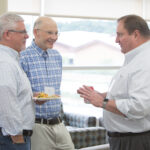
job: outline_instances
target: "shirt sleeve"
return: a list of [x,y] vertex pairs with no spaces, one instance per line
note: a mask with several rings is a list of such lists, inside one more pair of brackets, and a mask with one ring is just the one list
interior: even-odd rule
[[150,114],[150,79],[150,71],[146,71],[140,70],[130,75],[127,80],[128,84],[128,98],[127,98],[116,100],[116,105],[119,111],[126,115],[127,119],[140,119],[149,114]]
[[2,129],[4,135],[14,135],[21,134],[23,129],[22,128],[23,121],[22,120],[23,117],[22,114],[19,104],[20,104],[18,99],[17,96],[17,90],[19,86],[18,83],[19,77],[17,73],[17,69],[12,64],[0,63],[0,71],[1,69],[0,78],[0,117],[0,126]]

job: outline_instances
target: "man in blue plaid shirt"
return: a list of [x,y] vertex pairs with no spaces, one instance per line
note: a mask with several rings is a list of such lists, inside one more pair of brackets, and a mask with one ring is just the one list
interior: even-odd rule
[[[58,37],[58,31],[57,26],[55,21],[50,18],[46,17],[39,17],[35,22],[33,31],[35,38],[30,46],[24,51],[22,51],[20,56],[21,58],[20,62],[31,83],[33,93],[43,92],[45,87],[54,89],[56,95],[60,95],[60,89],[62,74],[62,58],[57,50],[52,49],[54,44]],[[51,100],[42,102],[36,101],[36,115],[35,126],[33,131],[33,135],[31,139],[31,146],[32,150],[73,150],[74,146],[70,137],[69,133],[62,122],[59,116],[61,111],[61,99]]]

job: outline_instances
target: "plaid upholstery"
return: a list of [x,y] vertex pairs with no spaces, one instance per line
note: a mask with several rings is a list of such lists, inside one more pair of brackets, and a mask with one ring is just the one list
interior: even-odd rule
[[80,148],[92,146],[104,144],[106,143],[105,138],[106,130],[102,127],[89,127],[85,128],[76,128],[72,129],[74,128],[70,129],[72,128],[67,128],[70,133],[71,137],[76,149],[79,149]]
[[96,117],[90,116],[85,116],[77,114],[69,113],[65,113],[64,115],[65,125],[70,126],[82,128],[83,127],[91,127],[96,126]]
[[76,149],[92,146],[94,146],[104,144],[106,143],[106,130],[102,127],[96,127],[96,117],[90,116],[90,117],[77,114],[69,113],[64,113],[63,118],[64,118],[64,122],[71,136],[71,137]]
[[104,127],[103,118],[101,116],[99,119],[99,126],[100,126]]

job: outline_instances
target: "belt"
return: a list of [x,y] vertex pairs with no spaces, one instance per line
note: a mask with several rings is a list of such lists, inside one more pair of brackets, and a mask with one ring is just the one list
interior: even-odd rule
[[32,136],[33,132],[32,130],[23,130],[23,136]]
[[[33,132],[32,130],[23,130],[23,136],[32,136]],[[0,129],[0,135],[4,136],[3,135],[1,128]]]
[[55,117],[57,118],[49,119],[37,118],[35,119],[35,123],[45,124],[49,125],[53,125],[58,124],[62,122],[62,119],[59,117]]
[[111,137],[121,137],[130,136],[134,136],[143,135],[150,134],[150,131],[144,131],[146,132],[135,133],[129,132],[125,133],[113,132],[108,132],[108,136]]

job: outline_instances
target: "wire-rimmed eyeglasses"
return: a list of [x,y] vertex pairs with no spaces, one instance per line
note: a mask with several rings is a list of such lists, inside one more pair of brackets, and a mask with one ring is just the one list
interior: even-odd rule
[[25,30],[8,30],[8,32],[14,32],[23,34],[27,34],[27,31]]

